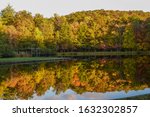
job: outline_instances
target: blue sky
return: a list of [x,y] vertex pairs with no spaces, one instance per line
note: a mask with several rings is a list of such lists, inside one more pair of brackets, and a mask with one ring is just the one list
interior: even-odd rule
[[63,15],[78,11],[89,10],[101,9],[110,10],[138,10],[149,11],[150,13],[150,6],[149,8],[150,2],[150,0],[0,0],[0,10],[1,10],[7,6],[9,3],[16,11],[25,10],[32,12],[33,16],[36,13],[40,13],[44,15],[45,17],[49,17],[53,16],[54,13],[56,13],[60,15]]

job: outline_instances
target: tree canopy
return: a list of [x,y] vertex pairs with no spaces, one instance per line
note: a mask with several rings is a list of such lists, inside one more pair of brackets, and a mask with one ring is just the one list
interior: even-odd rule
[[[60,16],[56,14],[52,17],[48,18],[44,18],[42,14],[37,14],[34,16],[29,12],[24,10],[16,12],[11,5],[9,5],[0,12],[0,46],[3,46],[0,51],[0,56],[2,56],[6,46],[8,46],[8,49],[12,51],[11,53],[14,53],[15,56],[19,56],[21,51],[22,54],[26,54],[33,55],[28,50],[32,50],[36,51],[37,49],[46,54],[53,51],[84,51],[116,50],[150,50],[150,13],[141,11],[121,11],[105,10],[83,11],[74,13],[64,16]],[[1,43],[5,43],[3,45]]]

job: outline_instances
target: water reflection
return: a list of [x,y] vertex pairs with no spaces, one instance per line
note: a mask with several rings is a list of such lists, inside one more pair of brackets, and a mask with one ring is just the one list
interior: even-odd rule
[[0,98],[3,99],[81,99],[113,99],[137,95],[150,93],[150,56],[142,56],[141,57],[123,58],[103,58],[95,60],[86,60],[70,61],[50,63],[31,64],[19,65],[10,65],[0,66]]
[[41,100],[97,100],[102,99],[100,100],[111,99],[118,99],[132,96],[143,95],[148,93],[149,91],[150,93],[150,88],[147,88],[143,90],[135,90],[137,91],[132,90],[127,93],[124,91],[119,91],[109,92],[103,93],[87,92],[83,93],[82,95],[78,94],[70,89],[64,92],[65,93],[60,93],[59,95],[55,95],[55,92],[53,92],[53,88],[52,88],[46,92],[45,95],[41,96],[36,96],[38,95],[34,94],[32,100],[38,100],[36,99]]

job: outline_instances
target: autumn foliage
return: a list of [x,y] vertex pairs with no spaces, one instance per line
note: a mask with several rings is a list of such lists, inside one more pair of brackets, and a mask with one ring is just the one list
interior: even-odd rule
[[87,11],[83,11],[74,13],[64,16],[60,16],[55,13],[53,17],[47,18],[43,17],[40,13],[33,16],[30,12],[24,10],[16,12],[9,4],[7,7],[0,12],[0,56],[4,57],[15,56],[47,56],[56,52],[61,51],[99,51],[103,50],[105,51],[114,50],[114,51],[118,50],[123,51],[134,50],[138,51],[140,50],[144,51],[146,50],[150,50],[150,13],[141,11],[113,11],[111,10],[107,11],[103,10]]

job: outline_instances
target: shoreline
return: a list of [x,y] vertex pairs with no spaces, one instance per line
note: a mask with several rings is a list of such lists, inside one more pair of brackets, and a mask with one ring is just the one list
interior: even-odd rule
[[0,65],[12,64],[23,63],[21,64],[27,63],[44,62],[54,62],[58,61],[73,60],[73,58],[80,57],[105,57],[126,56],[150,56],[150,51],[127,51],[125,52],[121,51],[123,52],[117,51],[119,52],[113,51],[110,51],[106,52],[60,52],[56,53],[56,56],[46,57],[20,57],[4,58],[0,58]]
[[150,94],[143,94],[145,95],[133,96],[124,98],[116,99],[117,100],[150,100]]
[[70,60],[70,58],[62,57],[16,57],[12,58],[0,58],[0,65],[15,64],[21,64],[30,63],[45,62],[52,62],[61,61]]
[[150,51],[102,51],[100,52],[57,52],[56,55],[58,57],[75,57],[90,56],[103,56],[101,57],[106,56],[137,56],[146,55],[150,55]]

